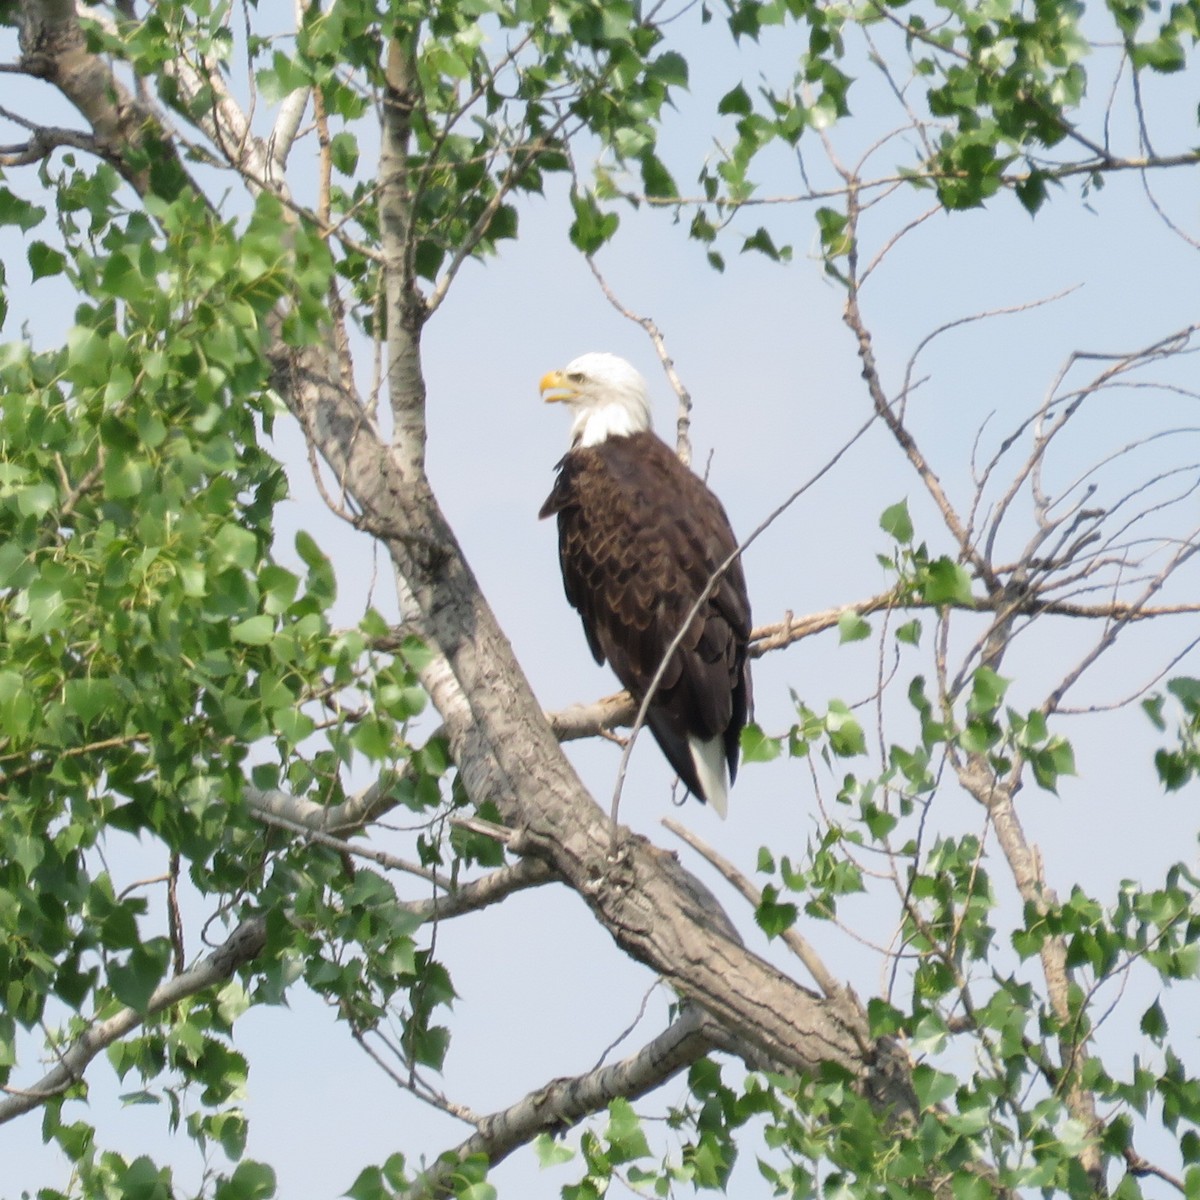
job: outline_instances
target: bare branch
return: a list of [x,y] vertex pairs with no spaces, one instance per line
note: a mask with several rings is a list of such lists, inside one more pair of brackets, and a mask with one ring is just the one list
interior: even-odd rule
[[411,902],[406,907],[422,916],[424,920],[448,919],[477,911],[499,902],[517,892],[557,881],[552,869],[540,859],[527,858],[495,870],[481,878],[455,887],[446,893],[421,902]]
[[335,805],[326,805],[276,789],[262,790],[247,784],[243,793],[252,814],[257,818],[309,833],[318,832],[334,834],[359,828],[395,806],[397,789],[407,774],[407,764],[400,771],[387,773],[362,792]]
[[40,126],[0,105],[0,116],[27,129],[31,133],[26,142],[0,146],[0,165],[11,167],[26,165],[47,158],[56,148],[67,147],[98,155],[102,153],[100,145],[94,136],[78,131],[57,127]]
[[[1123,615],[1112,622],[1092,649],[1060,682],[1043,701],[1042,711],[1047,714],[1055,712],[1063,696],[1114,642],[1123,628],[1132,619],[1132,615]],[[1200,527],[1196,527],[1155,578],[1150,581],[1139,599],[1130,606],[1130,613],[1135,612],[1155,595],[1178,568],[1200,550]]]
[[[970,754],[965,762],[955,761],[956,774],[966,790],[987,810],[1021,897],[1039,914],[1047,914],[1059,906],[1058,896],[1045,880],[1040,857],[1025,832],[1016,811],[1012,787],[1000,782],[982,754]],[[1087,1046],[1073,1035],[1076,1025],[1071,1013],[1071,973],[1067,963],[1067,946],[1062,934],[1045,937],[1039,950],[1050,1006],[1060,1024],[1061,1077],[1069,1110],[1090,1130],[1098,1129],[1099,1123],[1094,1094],[1080,1084],[1080,1076],[1087,1057]],[[1089,1146],[1081,1156],[1085,1167],[1094,1176],[1100,1169],[1099,1147]],[[1013,768],[1013,777],[1017,777],[1021,765]]]
[[1187,1187],[1181,1178],[1150,1162],[1132,1148],[1127,1146],[1122,1152],[1129,1171],[1133,1175],[1137,1177],[1154,1176],[1161,1179],[1183,1195],[1187,1194]]
[[294,143],[311,95],[311,89],[303,88],[292,91],[280,104],[273,129],[267,140],[267,152],[271,169],[270,178],[281,179],[286,168],[288,156]]
[[586,261],[606,299],[623,317],[640,326],[651,340],[664,372],[678,400],[676,427],[676,452],[681,462],[690,466],[692,458],[690,428],[693,403],[690,393],[679,376],[667,349],[664,335],[651,317],[638,315],[623,305],[597,266],[593,255],[587,254]]
[[[374,848],[334,837],[319,830],[308,828],[259,808],[255,814],[258,820],[267,825],[301,835],[310,841],[345,854],[366,859],[390,870],[405,872],[426,880],[446,892],[452,891],[454,885],[451,880],[425,867]],[[268,793],[272,797],[278,793]]]
[[856,181],[848,177],[847,226],[850,247],[847,260],[847,296],[842,317],[855,336],[864,379],[876,414],[885,424],[924,484],[955,541],[961,558],[971,563],[989,591],[997,590],[999,585],[988,565],[975,550],[969,532],[946,493],[941,482],[902,420],[893,401],[889,400],[883,387],[876,362],[871,336],[864,321],[859,304],[857,221],[860,209]]

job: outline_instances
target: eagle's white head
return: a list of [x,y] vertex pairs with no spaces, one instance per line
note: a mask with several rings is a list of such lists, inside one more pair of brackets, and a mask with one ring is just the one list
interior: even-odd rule
[[564,402],[571,408],[574,417],[571,434],[572,447],[594,446],[611,436],[626,436],[652,429],[647,383],[642,375],[624,359],[607,352],[590,352],[577,357],[563,369],[549,372],[540,380],[540,390],[547,402]]

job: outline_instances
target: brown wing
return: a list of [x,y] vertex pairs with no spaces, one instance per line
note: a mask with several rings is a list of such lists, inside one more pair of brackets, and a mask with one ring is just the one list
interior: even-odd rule
[[[560,560],[567,599],[580,613],[591,650],[598,662],[608,661],[624,686],[640,699],[652,681],[665,652],[716,569],[730,556],[737,544],[721,504],[706,486],[653,434],[643,433],[625,438],[610,438],[596,447],[573,450],[561,461],[555,486],[539,515],[558,514]],[[750,711],[751,698],[746,646],[750,629],[750,611],[740,559],[735,561],[697,612],[663,676],[648,714],[651,728],[677,773],[693,793],[701,796],[686,739],[722,737],[731,780],[736,772],[738,737]]]

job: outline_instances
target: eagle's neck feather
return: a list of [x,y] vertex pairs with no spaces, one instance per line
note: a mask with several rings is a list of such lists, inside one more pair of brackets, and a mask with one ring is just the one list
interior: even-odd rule
[[584,448],[594,446],[613,436],[625,437],[650,429],[649,419],[619,403],[613,403],[590,408],[579,413],[572,428],[572,448]]

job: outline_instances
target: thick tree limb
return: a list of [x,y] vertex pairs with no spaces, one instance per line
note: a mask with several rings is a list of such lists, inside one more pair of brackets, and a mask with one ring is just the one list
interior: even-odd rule
[[385,283],[387,318],[387,386],[394,426],[393,453],[404,474],[414,481],[423,476],[426,434],[425,417],[425,389],[420,357],[420,331],[426,317],[425,302],[417,287],[412,263],[416,248],[412,216],[412,185],[409,174],[409,147],[412,131],[412,115],[419,98],[415,49],[417,29],[398,32],[388,42],[383,112],[379,204],[382,245],[386,262]]
[[167,163],[181,181],[186,176],[178,156],[154,113],[114,76],[104,60],[89,51],[73,0],[25,0],[20,9],[21,70],[53,85],[75,106],[91,126],[96,150],[143,196],[151,191],[151,163],[161,171]]
[[557,740],[563,742],[590,737],[630,724],[636,714],[636,706],[628,692],[622,691],[588,704],[577,704],[556,712],[547,712],[546,718]]
[[251,813],[263,820],[275,819],[307,831],[334,835],[358,828],[395,806],[395,791],[405,771],[387,774],[361,793],[335,805],[326,805],[276,789],[262,790],[247,784],[243,793]]
[[609,826],[566,762],[423,477],[411,483],[362,418],[356,404],[314,359],[316,351],[278,347],[276,384],[358,505],[366,523],[384,539],[421,612],[430,640],[451,666],[469,710],[443,714],[453,755],[469,793],[477,802],[492,801],[520,836],[513,850],[542,858],[584,898],[620,946],[745,1038],[777,1066],[812,1073],[830,1059],[864,1081],[876,1058],[861,1013],[851,1005],[825,1002],[737,944],[722,921],[697,903],[696,882],[675,860],[639,838],[626,838],[613,858]]

